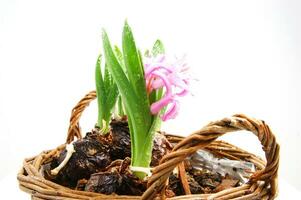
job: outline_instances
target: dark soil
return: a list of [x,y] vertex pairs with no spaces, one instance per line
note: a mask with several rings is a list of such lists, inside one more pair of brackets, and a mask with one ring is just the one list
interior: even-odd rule
[[[240,181],[230,178],[232,177],[226,176],[224,177],[217,173],[214,173],[206,170],[202,171],[197,171],[189,170],[186,174],[189,185],[190,190],[192,194],[202,194],[213,193],[226,189],[238,186],[239,182]],[[177,174],[172,174],[169,178],[169,184],[167,188],[168,193],[167,196],[170,197],[182,195],[185,195],[185,193],[181,183],[180,179]]]
[[[123,119],[119,120],[112,120],[110,124],[111,128],[110,137],[111,135],[111,156],[112,160],[120,159],[124,159],[126,157],[131,157],[131,144],[129,131],[128,124],[126,119]],[[154,138],[152,157],[151,166],[157,166],[162,157],[168,153],[172,148],[172,145],[171,145],[163,134],[157,133]]]
[[142,195],[146,188],[146,182],[140,180],[131,173],[129,169],[130,162],[130,158],[126,158],[121,164],[122,165],[114,167],[108,170],[110,171],[96,173],[91,175],[91,177],[88,181],[85,188],[86,191],[103,193],[104,194],[111,194],[113,193],[121,195]]
[[[52,181],[76,190],[82,190],[107,194],[130,195],[142,195],[146,188],[146,181],[141,181],[129,170],[131,151],[131,145],[128,124],[125,118],[120,120],[113,120],[110,124],[111,129],[108,134],[103,135],[99,133],[99,129],[96,128],[86,134],[84,138],[76,141],[73,143],[75,151],[68,162],[56,176],[52,176],[50,171],[58,166],[64,159],[66,155],[66,150],[64,150],[49,163],[44,165],[44,174],[45,178]],[[204,193],[211,193],[231,187],[235,187],[239,184],[237,180],[234,180],[228,177],[223,177],[216,173],[212,173],[208,171],[194,171],[189,164],[185,163],[186,175],[191,193],[193,194]],[[172,150],[172,146],[163,134],[157,133],[154,139],[151,166],[157,166],[162,157]],[[181,181],[177,174],[172,174],[169,178],[169,184],[166,191],[168,197],[176,196],[185,194]]]
[[85,187],[85,190],[91,192],[96,192],[105,194],[109,194],[116,193],[117,190],[120,186],[122,182],[122,179],[120,175],[117,171],[113,172],[101,172],[94,174],[92,174]]
[[60,155],[54,158],[50,164],[50,168],[46,168],[46,173],[48,178],[62,185],[74,188],[77,184],[78,180],[83,179],[88,179],[92,173],[97,173],[98,169],[103,168],[109,165],[111,161],[110,155],[108,151],[109,147],[105,144],[102,144],[98,141],[89,137],[86,137],[73,143],[75,151],[70,159],[63,169],[59,173],[57,176],[53,177],[50,172],[50,169],[56,168],[64,159],[66,155],[66,150],[62,151]]
[[160,133],[156,133],[154,139],[153,149],[152,154],[152,160],[150,165],[152,166],[156,166],[159,165],[159,162],[163,156],[167,154],[168,152],[172,150],[172,146],[164,135]]
[[[120,177],[117,176],[116,173],[111,172],[102,174],[102,170],[108,166],[113,160],[124,159],[131,156],[131,146],[129,130],[127,121],[125,118],[120,120],[113,120],[110,124],[111,129],[109,133],[104,135],[100,134],[98,129],[96,128],[86,134],[84,138],[76,141],[73,143],[75,151],[69,161],[55,177],[51,175],[50,171],[55,168],[64,160],[67,151],[65,149],[49,163],[44,166],[44,174],[46,178],[60,184],[68,187],[81,189],[84,182],[83,180],[89,180],[92,174],[95,180],[95,176],[100,177],[111,176],[112,181],[116,179],[115,183],[117,184]],[[171,146],[165,136],[160,134],[156,134],[154,141],[153,157],[151,162],[151,166],[155,166],[159,164],[160,159],[171,150]],[[136,181],[132,182],[128,179],[134,179],[130,173],[124,173],[122,177],[122,185],[136,184]],[[125,188],[123,193],[128,192],[124,186],[121,188]],[[103,181],[105,182],[108,180],[103,177]],[[100,172],[100,174],[94,176],[94,174]],[[78,183],[79,181],[83,182]]]
[[110,133],[112,142],[111,151],[111,158],[114,160],[119,159],[123,159],[126,157],[131,157],[131,146],[129,130],[127,121],[126,119],[123,119],[119,120],[112,120],[110,124],[111,128],[111,132]]

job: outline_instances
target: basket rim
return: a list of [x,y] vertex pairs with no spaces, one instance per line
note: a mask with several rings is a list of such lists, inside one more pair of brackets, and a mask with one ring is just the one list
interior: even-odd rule
[[[42,165],[58,153],[63,150],[66,144],[63,144],[52,150],[46,150],[35,156],[30,158],[24,159],[23,166],[17,176],[19,182],[19,186],[22,191],[29,193],[34,197],[45,199],[55,196],[58,197],[76,199],[86,199],[87,196],[91,199],[124,199],[131,200],[140,199],[142,196],[118,195],[107,195],[91,192],[74,190],[45,179],[41,172]],[[222,197],[234,195],[241,193],[242,190],[250,197],[255,197],[268,195],[268,188],[264,188],[264,182],[259,183],[255,182],[254,184],[246,183],[234,188],[227,189],[216,193],[206,194],[198,194],[184,195],[167,198],[167,200],[192,199],[206,199]],[[265,161],[259,157],[253,154],[243,150],[236,146],[222,140],[218,140],[207,146],[205,149],[213,153],[220,151],[219,146],[229,151],[238,153],[243,152],[246,160],[251,161],[259,170],[264,168]],[[167,135],[168,138],[179,139],[183,139],[186,138],[174,135]]]
[[[238,114],[231,117],[209,123],[208,125],[186,137],[182,137],[171,135],[178,142],[171,152],[162,158],[159,165],[153,169],[153,173],[148,182],[148,188],[142,196],[123,196],[109,195],[73,190],[46,180],[42,175],[40,171],[41,165],[64,148],[65,144],[59,146],[55,149],[49,151],[45,151],[34,157],[24,160],[23,167],[20,171],[17,176],[21,189],[31,193],[32,198],[39,199],[137,199],[141,199],[148,200],[157,198],[157,194],[161,194],[161,199],[165,199],[165,188],[169,175],[176,166],[183,162],[185,158],[191,155],[199,149],[204,148],[210,151],[216,150],[217,154],[223,152],[222,156],[231,156],[238,159],[246,157],[257,166],[258,170],[253,174],[248,183],[241,186],[210,194],[199,194],[179,196],[169,198],[170,200],[185,199],[248,199],[252,198],[273,199],[278,195],[278,189],[277,180],[279,164],[279,151],[280,147],[274,135],[269,127],[264,121],[251,118],[241,114]],[[258,138],[263,148],[266,158],[266,162],[261,159],[257,156],[241,149],[231,144],[215,139],[229,132],[239,131],[240,130],[246,130],[255,134]],[[81,139],[82,137],[79,121],[82,114],[85,109],[96,97],[96,91],[91,91],[82,98],[72,110],[70,119],[70,123],[67,134],[66,144],[74,140],[74,138]]]

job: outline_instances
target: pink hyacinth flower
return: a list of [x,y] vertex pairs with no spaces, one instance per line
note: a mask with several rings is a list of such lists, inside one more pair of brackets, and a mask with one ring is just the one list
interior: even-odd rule
[[148,94],[154,90],[164,88],[164,96],[159,100],[151,105],[151,114],[158,114],[163,107],[167,107],[166,112],[160,117],[164,121],[171,119],[173,119],[177,116],[179,109],[179,103],[178,98],[187,95],[189,92],[189,83],[188,68],[185,62],[185,57],[177,59],[173,62],[168,61],[165,55],[159,55],[155,57],[150,57],[146,58],[145,65],[145,75]]

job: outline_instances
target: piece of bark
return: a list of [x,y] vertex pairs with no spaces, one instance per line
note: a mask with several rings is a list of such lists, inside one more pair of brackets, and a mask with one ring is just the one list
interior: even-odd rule
[[192,176],[188,174],[187,179],[188,179],[189,187],[192,195],[193,194],[198,194],[203,193],[203,189],[199,184],[193,177],[194,176]]
[[222,184],[220,184],[216,187],[214,191],[217,192],[227,189],[235,187],[238,184],[239,180],[231,179],[223,179],[221,183]]
[[170,150],[171,152],[172,146],[164,135],[160,133],[156,133],[154,137],[153,145],[152,156],[151,166],[155,166],[159,165],[160,160],[162,159],[164,155],[166,155]]
[[135,176],[131,173],[127,172],[129,173],[122,174],[122,183],[121,183],[119,188],[118,189],[117,194],[122,195],[130,195],[141,196],[146,189],[146,181],[141,180]]
[[131,157],[131,146],[130,135],[128,125],[128,121],[127,123],[126,119],[122,119],[118,120],[112,119],[111,123],[110,124],[111,129],[110,134],[112,139],[111,150],[111,156],[113,160],[118,159],[123,159],[126,157]]
[[172,190],[168,189],[166,189],[165,192],[165,196],[168,198],[175,197],[176,195]]
[[79,179],[75,188],[75,190],[77,190],[84,191],[85,189],[86,183],[89,181],[85,179],[80,179],[80,181]]
[[86,185],[85,190],[85,191],[94,192],[105,194],[109,194],[116,193],[117,190],[122,182],[122,177],[116,172],[100,172],[98,173],[92,174]]
[[[83,179],[89,179],[91,174],[98,172],[99,169],[104,168],[111,163],[111,159],[109,154],[108,145],[102,144],[97,140],[93,139],[87,137],[76,141],[73,144],[75,151],[67,163],[60,171],[55,177],[49,175],[50,180],[65,186],[73,188],[77,185],[78,180]],[[63,150],[58,157],[54,158],[50,165],[52,169],[56,168],[64,159],[66,155],[67,151]],[[50,174],[48,171],[44,173]]]
[[200,171],[196,173],[195,172],[193,176],[195,180],[199,183],[201,187],[205,188],[214,189],[220,184],[222,180],[222,176],[220,174],[216,173],[204,172]]
[[174,191],[172,192],[177,196],[184,195],[184,193],[180,180],[175,174],[171,174],[169,177],[169,183],[167,187],[167,191],[168,190]]

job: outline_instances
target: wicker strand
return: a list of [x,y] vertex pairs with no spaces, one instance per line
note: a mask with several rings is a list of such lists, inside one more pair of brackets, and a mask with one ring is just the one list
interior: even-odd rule
[[70,119],[70,124],[68,130],[66,142],[69,143],[73,141],[75,136],[76,137],[79,139],[82,138],[81,130],[79,124],[79,120],[82,114],[82,113],[85,109],[90,103],[90,102],[96,98],[96,91],[91,91],[82,99],[78,102],[76,106],[72,109],[72,111]]
[[185,195],[190,195],[191,193],[191,192],[187,178],[186,173],[184,162],[181,162],[178,166],[178,168],[180,180],[182,184],[183,190],[184,188]]

